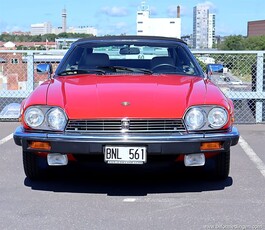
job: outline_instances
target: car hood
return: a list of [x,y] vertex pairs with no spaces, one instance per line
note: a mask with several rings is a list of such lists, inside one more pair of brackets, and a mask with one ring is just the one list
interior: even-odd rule
[[[214,102],[219,101],[223,101],[225,97],[220,93],[213,93],[218,90],[213,90],[216,86],[209,82],[208,83],[200,77],[169,75],[146,76],[146,75],[105,76],[85,75],[70,77],[57,77],[51,81],[47,90],[47,104],[58,106],[64,108],[69,119],[115,118],[179,118],[183,117],[187,107],[193,105],[204,104],[214,96]],[[212,91],[211,96],[207,95],[208,90]]]

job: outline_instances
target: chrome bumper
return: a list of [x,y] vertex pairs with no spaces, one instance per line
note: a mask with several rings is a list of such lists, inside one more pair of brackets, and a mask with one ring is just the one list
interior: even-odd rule
[[129,134],[125,133],[113,134],[112,133],[106,134],[84,134],[80,135],[74,134],[50,133],[38,133],[26,132],[21,125],[16,130],[13,137],[16,144],[22,146],[24,151],[32,151],[27,144],[31,141],[46,141],[51,143],[51,148],[50,152],[55,153],[76,153],[81,154],[102,153],[105,145],[111,145],[142,146],[146,146],[148,153],[161,154],[174,154],[197,153],[201,152],[200,147],[202,142],[210,142],[219,141],[223,143],[222,151],[226,151],[232,146],[238,144],[239,133],[235,126],[231,131],[222,133],[196,134],[168,134],[164,133],[158,134]]

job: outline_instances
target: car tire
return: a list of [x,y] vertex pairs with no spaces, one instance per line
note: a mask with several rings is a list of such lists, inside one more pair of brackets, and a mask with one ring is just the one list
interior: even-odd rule
[[23,151],[23,163],[25,175],[30,179],[40,179],[48,175],[48,170],[49,166],[47,162],[46,158],[40,157],[37,155],[31,152]]
[[229,173],[230,169],[230,149],[229,151],[223,152],[222,152],[216,156],[215,163],[215,178],[220,180],[224,180],[228,178]]

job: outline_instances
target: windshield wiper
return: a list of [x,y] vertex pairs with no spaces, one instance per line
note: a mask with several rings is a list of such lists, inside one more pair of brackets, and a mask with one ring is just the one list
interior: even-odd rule
[[126,71],[131,72],[137,73],[138,72],[146,74],[152,74],[154,73],[150,70],[141,68],[132,68],[121,66],[99,66],[98,68],[102,69],[106,69],[111,70],[116,72],[118,70]]
[[73,70],[66,70],[59,73],[57,74],[60,76],[72,75],[85,74],[87,73],[92,74],[104,75],[107,73],[103,70],[99,69],[88,69],[90,70],[82,69],[77,69]]

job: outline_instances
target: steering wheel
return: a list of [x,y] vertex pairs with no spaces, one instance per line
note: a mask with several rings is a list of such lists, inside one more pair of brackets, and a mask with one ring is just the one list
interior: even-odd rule
[[152,71],[156,70],[160,68],[162,69],[163,67],[168,68],[170,68],[175,71],[177,70],[177,67],[171,64],[165,63],[161,63],[163,64],[159,64],[153,67],[152,70]]

